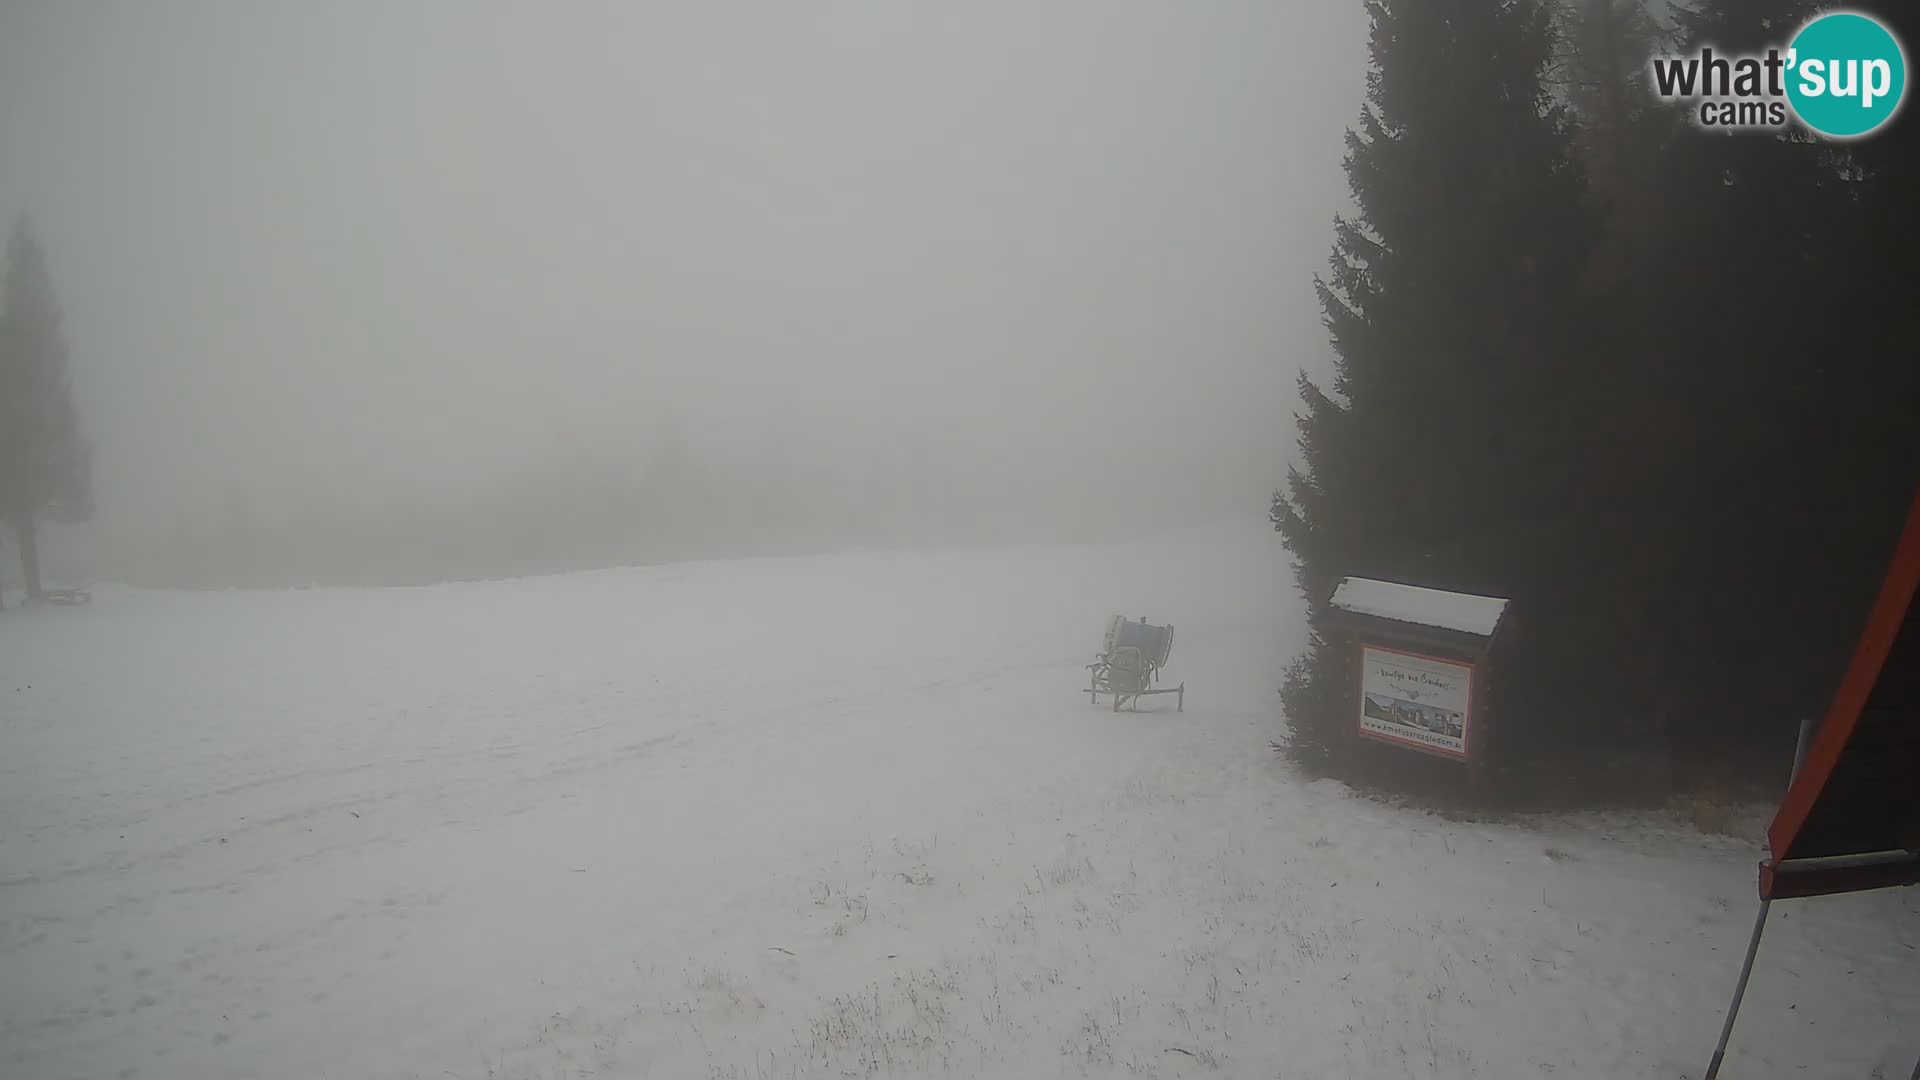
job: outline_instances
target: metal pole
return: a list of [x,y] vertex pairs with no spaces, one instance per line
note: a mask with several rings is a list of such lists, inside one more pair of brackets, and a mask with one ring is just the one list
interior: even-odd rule
[[1804,717],[1798,734],[1792,769],[1789,779],[1789,787],[1801,772],[1810,747],[1811,738],[1814,727],[1814,720],[1812,715]]
[[1762,900],[1733,996],[1718,1042],[1703,1080],[1715,1080],[1720,1070],[1739,1008],[1745,992],[1770,908],[1770,901]]
[[[1771,900],[1762,900],[1734,992],[1719,1038],[1703,1080],[1716,1080],[1720,1071],[1736,1018],[1746,990],[1770,909]],[[1789,787],[1799,774],[1809,747],[1813,723],[1812,714],[1803,717],[1798,735]]]

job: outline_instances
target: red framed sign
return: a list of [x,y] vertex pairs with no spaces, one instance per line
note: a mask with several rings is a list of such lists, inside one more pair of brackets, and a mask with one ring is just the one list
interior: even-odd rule
[[1358,676],[1356,723],[1359,736],[1457,760],[1471,759],[1474,731],[1474,688],[1476,663],[1427,655],[1361,641],[1357,646]]

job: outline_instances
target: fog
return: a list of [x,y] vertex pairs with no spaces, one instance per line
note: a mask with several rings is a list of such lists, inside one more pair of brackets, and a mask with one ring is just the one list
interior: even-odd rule
[[[836,543],[981,530],[1007,535],[1232,515],[1258,522],[1294,451],[1294,377],[1329,356],[1310,277],[1325,264],[1333,215],[1347,206],[1341,142],[1363,92],[1366,20],[1360,4],[1166,3],[1013,4],[173,3],[10,4],[0,16],[0,215],[29,214],[48,251],[64,306],[77,398],[97,448],[98,534],[129,575],[193,549],[219,562],[237,530],[361,543],[401,517],[420,535],[520,530],[514,558],[627,559],[637,522],[669,520],[689,551],[773,527]],[[609,505],[601,524],[581,523],[581,507]],[[574,501],[528,498],[570,484]]]

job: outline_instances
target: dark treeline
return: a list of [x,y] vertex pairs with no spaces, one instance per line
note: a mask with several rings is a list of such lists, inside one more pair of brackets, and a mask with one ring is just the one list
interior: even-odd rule
[[[1920,128],[1910,108],[1871,138],[1846,144],[1775,132],[1709,133],[1650,92],[1648,57],[1706,46],[1733,55],[1782,44],[1816,7],[1786,0],[1710,0],[1659,21],[1634,0],[1385,0],[1372,4],[1374,73],[1346,164],[1360,213],[1341,223],[1321,297],[1338,364],[1328,386],[1301,377],[1301,463],[1272,504],[1317,631],[1283,690],[1297,760],[1348,777],[1439,773],[1352,739],[1352,658],[1325,630],[1325,602],[1340,576],[1361,575],[1512,598],[1511,624],[1489,700],[1501,773],[1565,785],[1613,767],[1644,792],[1706,782],[1782,782],[1799,720],[1822,709],[1853,645],[1920,475],[1920,284],[1912,253],[1920,248]],[[1859,3],[1908,42],[1920,41],[1920,16],[1909,3]]]

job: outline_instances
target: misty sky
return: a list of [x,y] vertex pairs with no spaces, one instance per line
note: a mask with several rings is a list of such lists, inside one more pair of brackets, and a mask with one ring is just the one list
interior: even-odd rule
[[1022,461],[1092,461],[1106,445],[1152,446],[1188,477],[1236,495],[1255,516],[1293,449],[1293,375],[1328,355],[1310,278],[1326,264],[1331,216],[1347,206],[1341,138],[1362,103],[1366,19],[1358,1],[1274,2],[890,3],[45,2],[0,7],[0,215],[32,214],[58,277],[82,408],[98,445],[102,516],[133,522],[248,491],[271,506],[483,491],[526,461],[573,444],[603,455],[647,452],[666,415],[676,415],[699,451],[788,460],[877,457],[905,446],[1016,474]]

